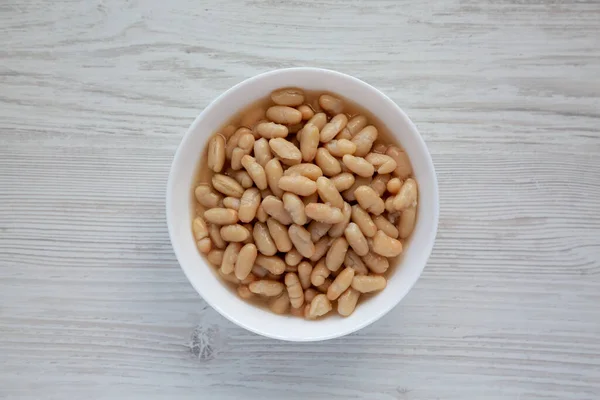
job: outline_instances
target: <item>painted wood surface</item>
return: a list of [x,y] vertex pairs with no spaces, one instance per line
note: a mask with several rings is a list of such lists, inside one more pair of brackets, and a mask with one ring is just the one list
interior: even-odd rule
[[[600,393],[600,2],[593,0],[475,0],[409,1],[141,0],[20,1],[5,0],[0,3],[0,399],[126,398],[279,399],[599,399]],[[320,66],[355,75],[388,93],[418,125],[430,149],[439,175],[441,199],[440,229],[432,257],[420,281],[403,302],[382,320],[354,335],[325,343],[297,344],[269,340],[244,331],[220,317],[200,299],[179,269],[169,242],[164,213],[165,186],[172,155],[189,124],[212,99],[237,82],[261,72],[287,66]]]

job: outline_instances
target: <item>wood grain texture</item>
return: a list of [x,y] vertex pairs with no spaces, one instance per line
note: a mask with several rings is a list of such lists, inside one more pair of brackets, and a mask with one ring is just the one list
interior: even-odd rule
[[[600,2],[593,0],[451,0],[428,2],[391,1],[159,0],[2,1],[0,5],[0,399],[124,398],[289,399],[599,399],[600,393]],[[441,198],[440,229],[432,257],[420,281],[403,302],[382,320],[352,336],[323,343],[291,344],[261,338],[228,323],[201,300],[179,269],[168,239],[164,213],[165,186],[171,159],[182,135],[200,110],[221,92],[249,76],[275,68],[306,65],[333,68],[362,78],[390,95],[417,124],[430,148],[439,177]]]

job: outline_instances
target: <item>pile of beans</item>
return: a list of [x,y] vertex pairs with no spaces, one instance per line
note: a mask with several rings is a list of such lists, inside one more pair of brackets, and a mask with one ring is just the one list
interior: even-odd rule
[[408,157],[399,146],[385,142],[363,114],[351,115],[344,113],[347,104],[341,99],[329,94],[316,95],[312,102],[301,89],[285,88],[272,92],[269,106],[250,109],[209,140],[204,167],[210,169],[210,183],[202,183],[194,189],[199,206],[192,226],[198,249],[217,270],[222,279],[237,286],[237,293],[241,298],[266,303],[273,312],[315,319],[329,313],[336,306],[339,315],[348,316],[353,312],[361,295],[382,290],[386,287],[386,272],[394,258],[402,253],[404,240],[410,235],[415,224],[417,205],[417,186]]

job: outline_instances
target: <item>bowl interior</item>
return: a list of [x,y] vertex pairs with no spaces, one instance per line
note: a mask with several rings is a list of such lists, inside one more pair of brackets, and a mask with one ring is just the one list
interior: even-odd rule
[[[299,341],[322,340],[341,336],[355,331],[377,320],[397,304],[407,293],[419,277],[431,252],[437,228],[438,214],[438,201],[437,182],[433,165],[425,144],[415,127],[405,114],[383,93],[356,78],[332,71],[313,68],[295,68],[273,71],[249,79],[235,86],[220,96],[202,112],[190,127],[178,149],[171,169],[167,191],[167,218],[171,240],[180,265],[193,286],[204,299],[221,314],[235,323],[251,331],[269,337],[286,340]],[[219,279],[214,270],[198,253],[191,231],[191,221],[193,217],[192,197],[192,187],[201,155],[209,137],[237,112],[255,101],[268,95],[275,89],[289,86],[336,93],[371,111],[391,132],[409,155],[419,187],[419,203],[416,227],[399,264],[390,275],[387,289],[361,302],[351,317],[343,318],[334,315],[318,321],[306,321],[300,318],[275,315],[269,311],[248,303],[238,297]]]

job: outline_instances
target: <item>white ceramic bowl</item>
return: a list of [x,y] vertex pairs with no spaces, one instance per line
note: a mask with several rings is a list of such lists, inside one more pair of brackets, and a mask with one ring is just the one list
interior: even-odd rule
[[[185,274],[198,293],[219,313],[236,324],[248,330],[270,338],[293,341],[317,341],[339,337],[356,331],[378,320],[400,302],[416,282],[423,270],[433,247],[438,224],[439,205],[437,180],[433,164],[425,143],[414,125],[402,110],[389,98],[377,89],[358,79],[335,71],[313,68],[292,68],[277,70],[255,76],[240,83],[228,90],[211,103],[194,121],[185,135],[174,157],[167,186],[166,212],[170,238],[177,258]],[[416,179],[419,184],[419,202],[417,222],[400,264],[392,272],[385,290],[360,303],[352,315],[345,319],[333,314],[322,320],[308,321],[296,317],[275,315],[269,311],[247,303],[241,299],[218,278],[213,267],[209,266],[199,254],[191,230],[191,223],[194,213],[193,185],[199,159],[210,135],[217,131],[233,114],[259,99],[267,96],[275,89],[290,86],[335,93],[352,100],[373,113],[391,130],[410,157]]]

